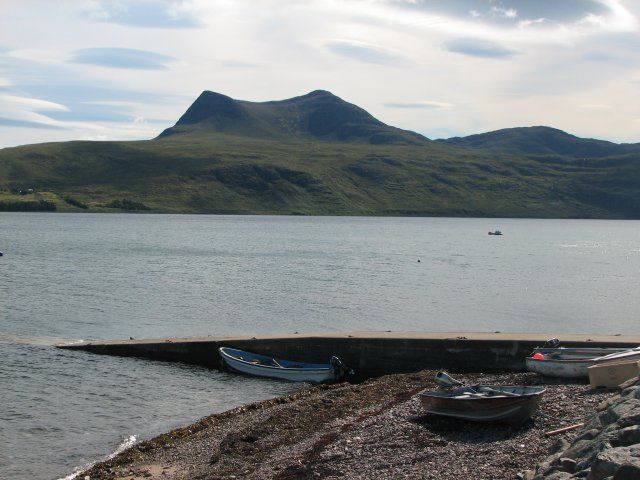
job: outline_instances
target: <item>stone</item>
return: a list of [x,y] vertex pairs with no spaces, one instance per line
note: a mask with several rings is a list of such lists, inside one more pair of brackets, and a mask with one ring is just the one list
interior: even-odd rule
[[627,464],[638,464],[640,467],[640,444],[636,447],[620,447],[608,449],[599,453],[594,460],[591,467],[591,472],[589,476],[589,480],[600,480],[614,475],[621,466]]
[[612,397],[604,400],[599,403],[596,407],[596,411],[600,412],[601,411],[605,410],[615,403],[620,400],[620,395],[616,395]]
[[599,415],[595,414],[592,414],[585,423],[583,430],[601,429],[603,425],[602,424],[600,420]]
[[599,439],[584,440],[580,440],[576,442],[568,449],[564,452],[562,456],[576,460],[583,460],[594,457],[601,451],[609,447],[609,443],[598,438]]
[[633,398],[627,398],[613,405],[599,415],[600,422],[605,426],[618,421],[620,419],[631,417],[635,417],[640,418],[640,400]]
[[555,454],[563,451],[569,448],[570,444],[567,440],[563,438],[558,438],[550,448],[549,453],[550,454]]
[[535,476],[535,471],[531,470],[526,470],[518,473],[517,476],[519,480],[533,480]]
[[623,464],[618,469],[613,476],[613,480],[636,480],[640,479],[640,466],[632,464]]
[[634,425],[629,427],[623,428],[615,432],[615,436],[612,436],[610,440],[611,444],[615,447],[624,446],[629,446],[640,443],[640,425]]
[[637,398],[635,394],[640,391],[640,386],[635,385],[628,388],[626,388],[622,391],[620,395],[623,397],[632,397]]
[[576,467],[576,461],[571,458],[564,457],[560,458],[560,470],[569,473],[575,473]]
[[582,434],[575,438],[574,441],[587,440],[591,440],[595,438],[600,434],[600,430],[598,429],[589,429]]

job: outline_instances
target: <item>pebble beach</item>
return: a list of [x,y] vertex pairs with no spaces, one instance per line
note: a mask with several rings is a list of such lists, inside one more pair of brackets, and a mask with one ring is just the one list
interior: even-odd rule
[[424,389],[435,389],[434,371],[423,371],[418,373],[389,375],[356,384],[345,383],[304,388],[290,395],[247,405],[203,418],[198,422],[135,445],[112,459],[95,465],[78,476],[82,479],[127,480],[157,479],[170,480],[225,479],[372,479],[414,478],[419,479],[521,479],[547,456],[554,443],[561,439],[571,439],[576,433],[568,432],[557,437],[546,437],[544,432],[585,421],[597,405],[615,395],[609,391],[594,391],[587,384],[556,382],[530,373],[486,374],[466,374],[455,376],[465,383],[545,385],[546,389],[538,415],[520,426],[475,423],[427,415],[422,411],[417,394]]

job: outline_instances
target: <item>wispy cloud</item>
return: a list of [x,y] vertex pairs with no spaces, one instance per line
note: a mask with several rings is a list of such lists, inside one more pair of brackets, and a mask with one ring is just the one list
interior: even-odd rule
[[33,98],[7,94],[0,94],[0,102],[5,105],[9,105],[22,107],[31,111],[68,111],[68,108],[64,105],[54,102],[37,98]]
[[401,63],[403,60],[401,56],[390,51],[380,46],[359,42],[343,40],[338,40],[327,43],[326,47],[333,53],[367,63],[386,65]]
[[445,50],[470,56],[492,58],[506,58],[517,54],[518,52],[493,41],[474,38],[460,38],[448,41],[442,45]]
[[504,8],[496,6],[492,6],[491,9],[492,13],[497,16],[500,17],[512,19],[517,17],[518,13],[516,9],[510,8]]
[[451,103],[435,101],[416,101],[414,102],[389,102],[384,104],[384,106],[389,108],[410,109],[433,109],[437,110],[444,109],[448,109],[453,106]]
[[85,12],[85,16],[93,20],[120,24],[129,26],[159,28],[199,28],[205,26],[191,2],[158,0],[136,1],[122,1],[106,0],[93,3]]
[[123,48],[87,48],[72,52],[71,57],[71,62],[89,64],[114,68],[154,70],[162,70],[167,68],[167,64],[171,62],[173,58],[169,56],[142,50]]

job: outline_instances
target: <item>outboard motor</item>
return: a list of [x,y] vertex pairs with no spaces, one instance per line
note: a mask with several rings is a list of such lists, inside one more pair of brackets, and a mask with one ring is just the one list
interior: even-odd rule
[[329,362],[333,370],[334,377],[334,381],[339,381],[347,375],[353,375],[354,371],[345,366],[340,359],[336,356],[332,356]]
[[557,348],[560,346],[560,342],[558,338],[554,338],[547,340],[544,345],[545,348]]
[[453,378],[444,371],[439,371],[435,376],[435,380],[441,387],[445,387],[449,388],[463,385],[463,383]]

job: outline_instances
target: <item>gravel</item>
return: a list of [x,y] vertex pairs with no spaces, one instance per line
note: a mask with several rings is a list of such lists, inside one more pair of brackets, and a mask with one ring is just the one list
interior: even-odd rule
[[540,413],[520,427],[498,424],[483,424],[423,415],[416,393],[426,388],[435,388],[433,370],[418,373],[389,375],[354,385],[344,384],[306,388],[292,395],[249,405],[207,417],[196,423],[138,444],[111,460],[96,465],[78,478],[127,480],[154,479],[279,479],[391,479],[404,478],[437,479],[516,479],[521,472],[532,469],[547,456],[553,445],[557,449],[574,436],[573,431],[549,439],[542,432],[584,421],[598,403],[614,394],[609,392],[593,391],[588,385],[554,381],[526,373],[456,375],[464,383],[546,385]]

